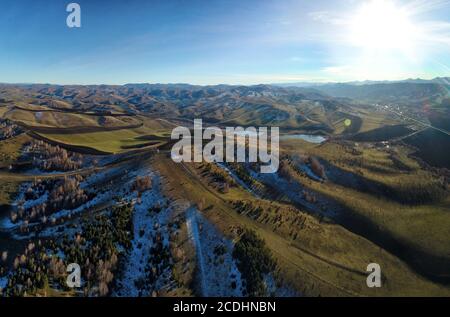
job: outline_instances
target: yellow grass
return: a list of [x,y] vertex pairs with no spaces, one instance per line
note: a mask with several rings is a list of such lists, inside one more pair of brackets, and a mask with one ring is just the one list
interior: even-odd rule
[[[256,204],[260,203],[275,206],[282,206],[275,202],[263,202],[254,198],[248,193],[238,189],[233,189],[227,194],[221,194],[208,187],[190,164],[182,165],[175,163],[159,154],[155,159],[155,165],[167,182],[165,189],[167,194],[174,199],[183,199],[195,203],[201,202],[205,207],[213,206],[203,214],[229,237],[234,238],[233,227],[245,227],[253,229],[262,237],[277,259],[279,266],[281,279],[291,282],[293,287],[306,295],[334,295],[352,296],[367,295],[450,295],[449,290],[433,284],[427,281],[410,270],[405,264],[395,257],[381,249],[369,241],[356,235],[337,225],[321,224],[312,217],[305,215],[306,221],[306,229],[299,230],[299,237],[294,241],[286,230],[277,229],[273,224],[257,219],[253,220],[247,217],[240,215],[232,209],[227,201],[231,199],[250,200]],[[370,289],[366,287],[364,273],[367,263],[376,262],[381,264],[386,280],[384,287],[377,289]],[[295,217],[285,211],[284,216]],[[297,230],[295,226],[291,226],[292,230]]]

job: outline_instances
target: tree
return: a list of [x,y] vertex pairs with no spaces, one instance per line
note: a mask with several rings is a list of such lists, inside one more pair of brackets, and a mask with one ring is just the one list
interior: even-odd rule
[[264,240],[258,237],[254,231],[249,230],[245,230],[241,238],[235,246],[233,252],[233,257],[238,260],[237,265],[239,270],[242,274],[246,281],[246,287],[248,295],[253,296],[262,296],[266,295],[266,288],[264,282],[264,277],[275,269],[276,263],[270,251],[266,246]]
[[321,178],[324,179],[326,178],[325,170],[323,166],[320,163],[317,158],[313,157],[311,157],[311,168],[314,173]]

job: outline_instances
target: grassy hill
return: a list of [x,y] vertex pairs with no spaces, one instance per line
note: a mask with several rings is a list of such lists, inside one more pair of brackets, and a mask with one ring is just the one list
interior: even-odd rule
[[[48,280],[42,280],[41,272],[33,271],[36,266],[26,265],[28,276],[14,269],[12,257],[0,273],[33,290],[29,295],[79,295],[60,288],[65,276],[57,269],[67,261],[83,260],[91,270],[86,292],[117,295],[120,290],[135,294],[167,296],[203,294],[202,283],[215,279],[211,288],[233,295],[245,288],[233,270],[235,245],[249,249],[254,256],[260,249],[265,259],[274,257],[275,265],[265,269],[248,260],[257,274],[250,277],[258,281],[258,290],[269,295],[289,294],[311,296],[450,296],[450,225],[449,174],[445,167],[445,146],[446,134],[436,137],[419,122],[413,122],[364,100],[361,94],[388,92],[395,100],[435,98],[441,91],[432,85],[417,87],[412,91],[406,86],[395,92],[399,86],[362,88],[353,92],[362,100],[331,97],[314,89],[268,86],[210,86],[129,84],[118,86],[0,85],[0,227],[0,243],[0,247],[21,258],[21,252],[27,247],[26,261],[41,263]],[[193,118],[203,118],[205,125],[230,126],[236,125],[279,126],[283,134],[303,134],[326,135],[324,143],[310,143],[293,137],[282,140],[280,168],[277,173],[261,175],[257,163],[175,163],[170,157],[170,132],[178,125],[191,127]],[[444,109],[438,115],[429,109],[408,105],[412,110],[410,115],[445,129],[448,120]],[[382,267],[382,288],[366,287],[367,265],[374,262]],[[422,150],[432,156],[429,165],[417,158]],[[245,281],[246,264],[238,263]],[[254,245],[246,246],[249,235]],[[226,272],[233,272],[232,283]],[[8,292],[23,290],[8,287]],[[124,278],[136,275],[136,280]]]

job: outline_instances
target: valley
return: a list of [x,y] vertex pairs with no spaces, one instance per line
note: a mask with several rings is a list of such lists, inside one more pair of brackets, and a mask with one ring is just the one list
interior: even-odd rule
[[[201,86],[182,84],[141,84],[82,86],[0,84],[0,296],[380,296],[450,296],[450,176],[448,151],[449,131],[448,84],[434,83],[392,83],[357,86],[282,87],[275,85],[238,86]],[[178,126],[191,126],[195,118],[202,118],[204,126],[275,126],[280,128],[280,165],[277,172],[266,174],[260,172],[260,162],[174,162],[170,155],[172,145],[171,130]],[[77,262],[81,267],[82,288],[67,288],[65,266]],[[366,284],[368,263],[378,263],[382,271],[382,288],[369,288]]]

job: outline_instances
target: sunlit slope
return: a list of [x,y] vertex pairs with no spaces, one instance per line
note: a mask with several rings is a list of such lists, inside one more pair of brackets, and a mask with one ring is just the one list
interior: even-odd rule
[[142,126],[135,128],[127,128],[108,131],[91,132],[83,133],[81,130],[80,133],[38,133],[42,136],[47,139],[71,146],[78,146],[90,148],[107,153],[116,153],[140,147],[153,145],[165,140],[170,133],[169,127],[172,125],[166,121],[141,118]]
[[[11,119],[32,125],[53,126],[72,125],[77,121],[84,126],[106,125],[101,121],[106,121],[108,125],[130,124],[134,114],[144,114],[171,119],[175,118],[189,120],[200,118],[212,124],[223,125],[264,126],[276,126],[291,131],[306,131],[325,134],[356,133],[389,124],[391,120],[382,116],[373,116],[366,105],[344,99],[333,98],[313,89],[290,87],[284,88],[270,85],[238,86],[219,85],[215,86],[196,86],[179,84],[167,85],[132,84],[121,86],[55,86],[49,85],[9,86],[0,91],[6,104],[12,107],[7,115]],[[352,129],[344,128],[340,122],[348,118],[353,119]],[[38,112],[45,109],[55,110],[55,112]],[[88,114],[92,117],[81,116]],[[130,116],[116,116],[121,114]]]
[[[176,164],[161,155],[155,158],[155,165],[166,180],[167,194],[175,199],[187,199],[201,207],[203,214],[227,235],[233,237],[234,228],[252,228],[263,238],[277,260],[279,273],[286,282],[303,294],[309,296],[364,296],[373,295],[377,296],[396,295],[437,295],[450,294],[448,289],[431,283],[415,273],[403,262],[370,241],[347,230],[338,225],[323,223],[292,206],[255,197],[240,187],[232,187],[228,193],[221,193],[210,186],[211,179],[193,164]],[[368,288],[365,283],[366,276],[365,269],[367,264],[376,261],[384,268],[385,279],[383,288]],[[260,213],[243,213],[234,207],[233,201],[241,201],[249,204]]]
[[359,220],[355,224],[355,230],[360,230],[368,238],[381,243],[392,240],[391,247],[404,255],[412,265],[422,272],[438,279],[448,280],[450,276],[448,269],[450,249],[449,231],[450,225],[450,206],[448,186],[442,176],[429,170],[425,170],[414,160],[408,157],[412,150],[401,146],[382,149],[347,144],[327,143],[317,147],[298,140],[282,144],[283,149],[292,156],[299,155],[313,155],[321,159],[329,179],[324,183],[315,182],[302,175],[295,175],[297,181],[313,191],[331,198],[344,207],[348,214]]

